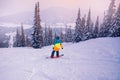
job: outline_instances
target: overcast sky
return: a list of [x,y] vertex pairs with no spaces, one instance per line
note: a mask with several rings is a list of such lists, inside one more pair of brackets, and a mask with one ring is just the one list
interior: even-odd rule
[[[80,7],[82,9],[88,9],[90,8],[95,11],[102,12],[107,9],[110,2],[110,0],[0,0],[0,16],[2,16],[12,14],[19,12],[21,12],[25,11],[34,10],[34,6],[35,2],[39,1],[40,3],[40,9],[42,10],[52,7],[62,7],[70,9],[78,9]],[[116,0],[116,4],[118,5],[118,4],[120,1],[120,0]]]

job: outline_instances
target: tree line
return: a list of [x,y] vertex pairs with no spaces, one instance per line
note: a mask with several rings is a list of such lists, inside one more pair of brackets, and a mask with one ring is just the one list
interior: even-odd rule
[[95,23],[95,25],[93,22],[91,18],[91,11],[89,8],[88,17],[87,15],[87,19],[86,21],[86,17],[82,17],[81,19],[80,15],[80,8],[78,12],[78,16],[76,22],[75,32],[74,37],[74,42],[77,42],[87,40],[94,38],[105,37],[120,37],[120,3],[119,5],[116,11],[116,8],[115,10],[116,5],[115,4],[115,0],[111,0],[111,2],[108,9],[106,14],[104,14],[104,18],[102,24],[99,23],[99,17],[98,15]]
[[19,47],[30,46],[34,48],[42,48],[43,46],[47,46],[52,44],[56,36],[60,36],[61,40],[64,42],[72,42],[76,43],[78,42],[87,40],[95,38],[104,37],[120,37],[120,3],[117,9],[114,8],[116,8],[115,4],[115,0],[111,0],[111,2],[107,11],[104,15],[104,18],[102,24],[100,24],[99,20],[99,16],[96,16],[96,22],[94,23],[91,18],[91,9],[89,9],[87,16],[87,18],[85,14],[82,18],[81,15],[80,8],[79,8],[77,16],[75,29],[72,29],[71,26],[66,26],[65,32],[64,34],[61,30],[61,34],[57,35],[59,34],[55,33],[53,34],[52,28],[48,27],[45,27],[43,31],[43,29],[41,25],[40,11],[39,7],[39,3],[38,1],[35,5],[34,20],[34,24],[32,28],[33,32],[31,34],[31,38],[25,37],[24,31],[23,29],[23,25],[21,25],[21,36],[20,34],[18,30],[17,29],[16,38],[14,44],[15,47]]

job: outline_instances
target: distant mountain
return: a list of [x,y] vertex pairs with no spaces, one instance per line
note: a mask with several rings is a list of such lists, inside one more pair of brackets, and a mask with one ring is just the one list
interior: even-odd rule
[[[51,24],[59,22],[61,23],[76,22],[74,20],[76,19],[73,19],[77,17],[75,17],[76,13],[76,12],[65,8],[59,7],[52,7],[41,11],[40,12],[41,17],[40,15],[42,22],[45,22]],[[3,22],[8,23],[6,22],[12,23],[10,22],[15,23],[21,23],[22,22],[26,24],[33,24],[34,16],[34,11],[26,11],[28,12],[24,12],[16,14],[6,16],[0,17],[0,22]]]
[[33,13],[29,11],[28,12],[24,12],[16,14],[4,16],[2,17],[0,17],[0,23],[14,23],[18,24],[19,23],[20,24],[22,22],[27,24],[31,24],[31,23],[33,20]]
[[[41,21],[46,23],[48,24],[63,23],[71,23],[76,22],[76,21],[78,10],[71,10],[61,7],[51,7],[49,8],[41,11],[40,9],[40,13]],[[31,25],[32,23],[33,25],[34,15],[34,11],[26,11],[28,12],[24,12],[16,14],[6,16],[0,17],[0,23],[2,22],[9,23],[7,22],[12,23],[17,23],[17,24],[22,22],[22,23]],[[100,16],[100,20],[102,20],[102,13],[100,13],[96,11],[92,12],[94,11],[91,11],[91,16],[94,23],[96,21],[96,17],[99,15]],[[85,14],[87,19],[88,10],[81,10],[81,16],[82,18]]]
[[76,12],[65,8],[59,7],[52,7],[50,8],[49,8],[45,10],[41,11],[41,17],[43,22],[55,24],[53,23],[66,23],[75,22],[76,14]]

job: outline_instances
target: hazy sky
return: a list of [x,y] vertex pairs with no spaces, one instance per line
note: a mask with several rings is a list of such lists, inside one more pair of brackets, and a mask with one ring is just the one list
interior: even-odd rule
[[[62,7],[70,9],[78,9],[80,7],[82,9],[88,9],[90,8],[95,11],[102,12],[107,9],[110,2],[110,0],[0,0],[0,16],[11,14],[24,11],[34,10],[34,6],[35,2],[39,1],[40,3],[40,9],[42,10],[46,9],[50,7]],[[118,4],[120,1],[120,0],[116,0],[116,4],[118,5]]]

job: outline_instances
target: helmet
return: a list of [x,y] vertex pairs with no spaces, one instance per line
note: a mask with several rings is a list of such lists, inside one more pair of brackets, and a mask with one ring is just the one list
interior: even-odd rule
[[57,36],[56,39],[59,39],[59,36]]

